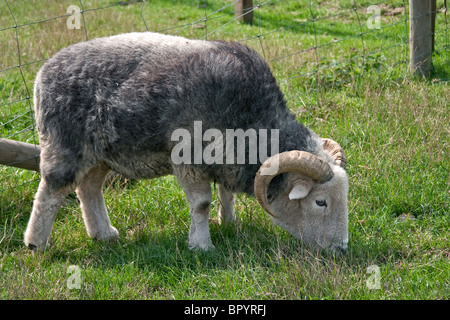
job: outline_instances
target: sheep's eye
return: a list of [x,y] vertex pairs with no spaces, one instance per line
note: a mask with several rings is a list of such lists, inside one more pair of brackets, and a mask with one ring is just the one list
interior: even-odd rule
[[327,207],[327,204],[325,200],[316,200],[316,204],[321,207]]

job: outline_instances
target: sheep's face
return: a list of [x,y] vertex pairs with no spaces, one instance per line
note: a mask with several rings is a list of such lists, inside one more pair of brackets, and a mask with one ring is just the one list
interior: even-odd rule
[[322,248],[336,252],[345,252],[347,248],[348,238],[348,211],[347,206],[348,184],[348,178],[344,169],[335,165],[330,165],[334,174],[331,179],[323,183],[319,183],[304,175],[297,173],[289,173],[287,189],[269,203],[269,208],[273,215],[272,218],[274,223],[300,239],[309,246],[316,248]]
[[[319,148],[314,154],[306,151],[293,150],[274,155],[268,159],[262,164],[255,177],[254,188],[256,198],[264,210],[271,215],[274,223],[280,226],[312,247],[326,249],[336,252],[345,252],[348,244],[348,211],[347,207],[348,185],[348,178],[345,170],[347,161],[343,150],[338,143],[330,139],[315,140]],[[272,179],[280,174],[285,174],[283,190],[277,193],[269,200],[268,189]]]

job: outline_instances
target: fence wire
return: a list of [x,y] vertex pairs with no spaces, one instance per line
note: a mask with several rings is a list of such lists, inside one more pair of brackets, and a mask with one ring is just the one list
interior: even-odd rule
[[[23,0],[0,0],[0,137],[38,144],[34,118],[32,88],[36,72],[55,53],[68,45],[98,37],[128,32],[151,31],[208,40],[222,39],[242,42],[256,49],[268,62],[284,91],[289,91],[292,83],[305,82],[304,89],[295,94],[316,98],[316,103],[324,91],[348,85],[355,85],[359,79],[364,80],[367,73],[384,65],[401,77],[409,73],[409,27],[408,0],[366,1],[272,0],[254,1],[251,9],[239,12],[235,11],[235,1],[147,1],[137,0],[131,1],[85,0],[35,1],[30,5]],[[17,187],[34,185],[39,179],[39,174],[0,165],[0,193]],[[438,0],[435,11],[423,14],[436,14],[435,51],[448,60],[448,31],[447,2]],[[252,25],[240,24],[236,21],[251,11],[254,17]],[[288,35],[294,34],[299,40],[293,41]],[[279,7],[288,8],[289,12],[280,12]],[[439,79],[443,83],[449,81],[448,77]]]

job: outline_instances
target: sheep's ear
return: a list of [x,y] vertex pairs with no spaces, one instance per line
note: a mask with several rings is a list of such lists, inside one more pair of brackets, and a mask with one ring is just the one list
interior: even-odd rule
[[289,194],[289,199],[291,200],[298,199],[302,199],[306,197],[309,193],[312,187],[312,183],[308,181],[304,180],[299,180],[294,183],[294,185]]

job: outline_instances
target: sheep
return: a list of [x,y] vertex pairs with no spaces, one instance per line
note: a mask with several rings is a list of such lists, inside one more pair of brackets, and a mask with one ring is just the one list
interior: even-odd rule
[[[92,40],[72,45],[60,51],[44,64],[36,76],[34,91],[35,115],[41,150],[40,170],[41,178],[24,238],[25,245],[32,250],[44,248],[48,243],[57,211],[68,194],[76,190],[87,232],[91,238],[102,240],[117,239],[118,231],[111,224],[104,201],[102,187],[110,169],[132,179],[150,179],[172,174],[176,176],[189,204],[191,217],[188,244],[189,249],[213,250],[208,224],[212,198],[211,183],[217,184],[221,206],[218,213],[221,223],[235,222],[234,193],[243,193],[256,198],[275,224],[283,228],[311,248],[326,249],[335,252],[346,251],[348,242],[348,213],[347,204],[348,184],[345,153],[336,141],[321,138],[296,120],[288,108],[283,95],[269,67],[262,57],[245,45],[233,42],[195,40],[149,32],[124,34]],[[251,155],[251,149],[266,147],[265,152],[255,160]],[[235,134],[230,138],[224,139],[230,131]]]

